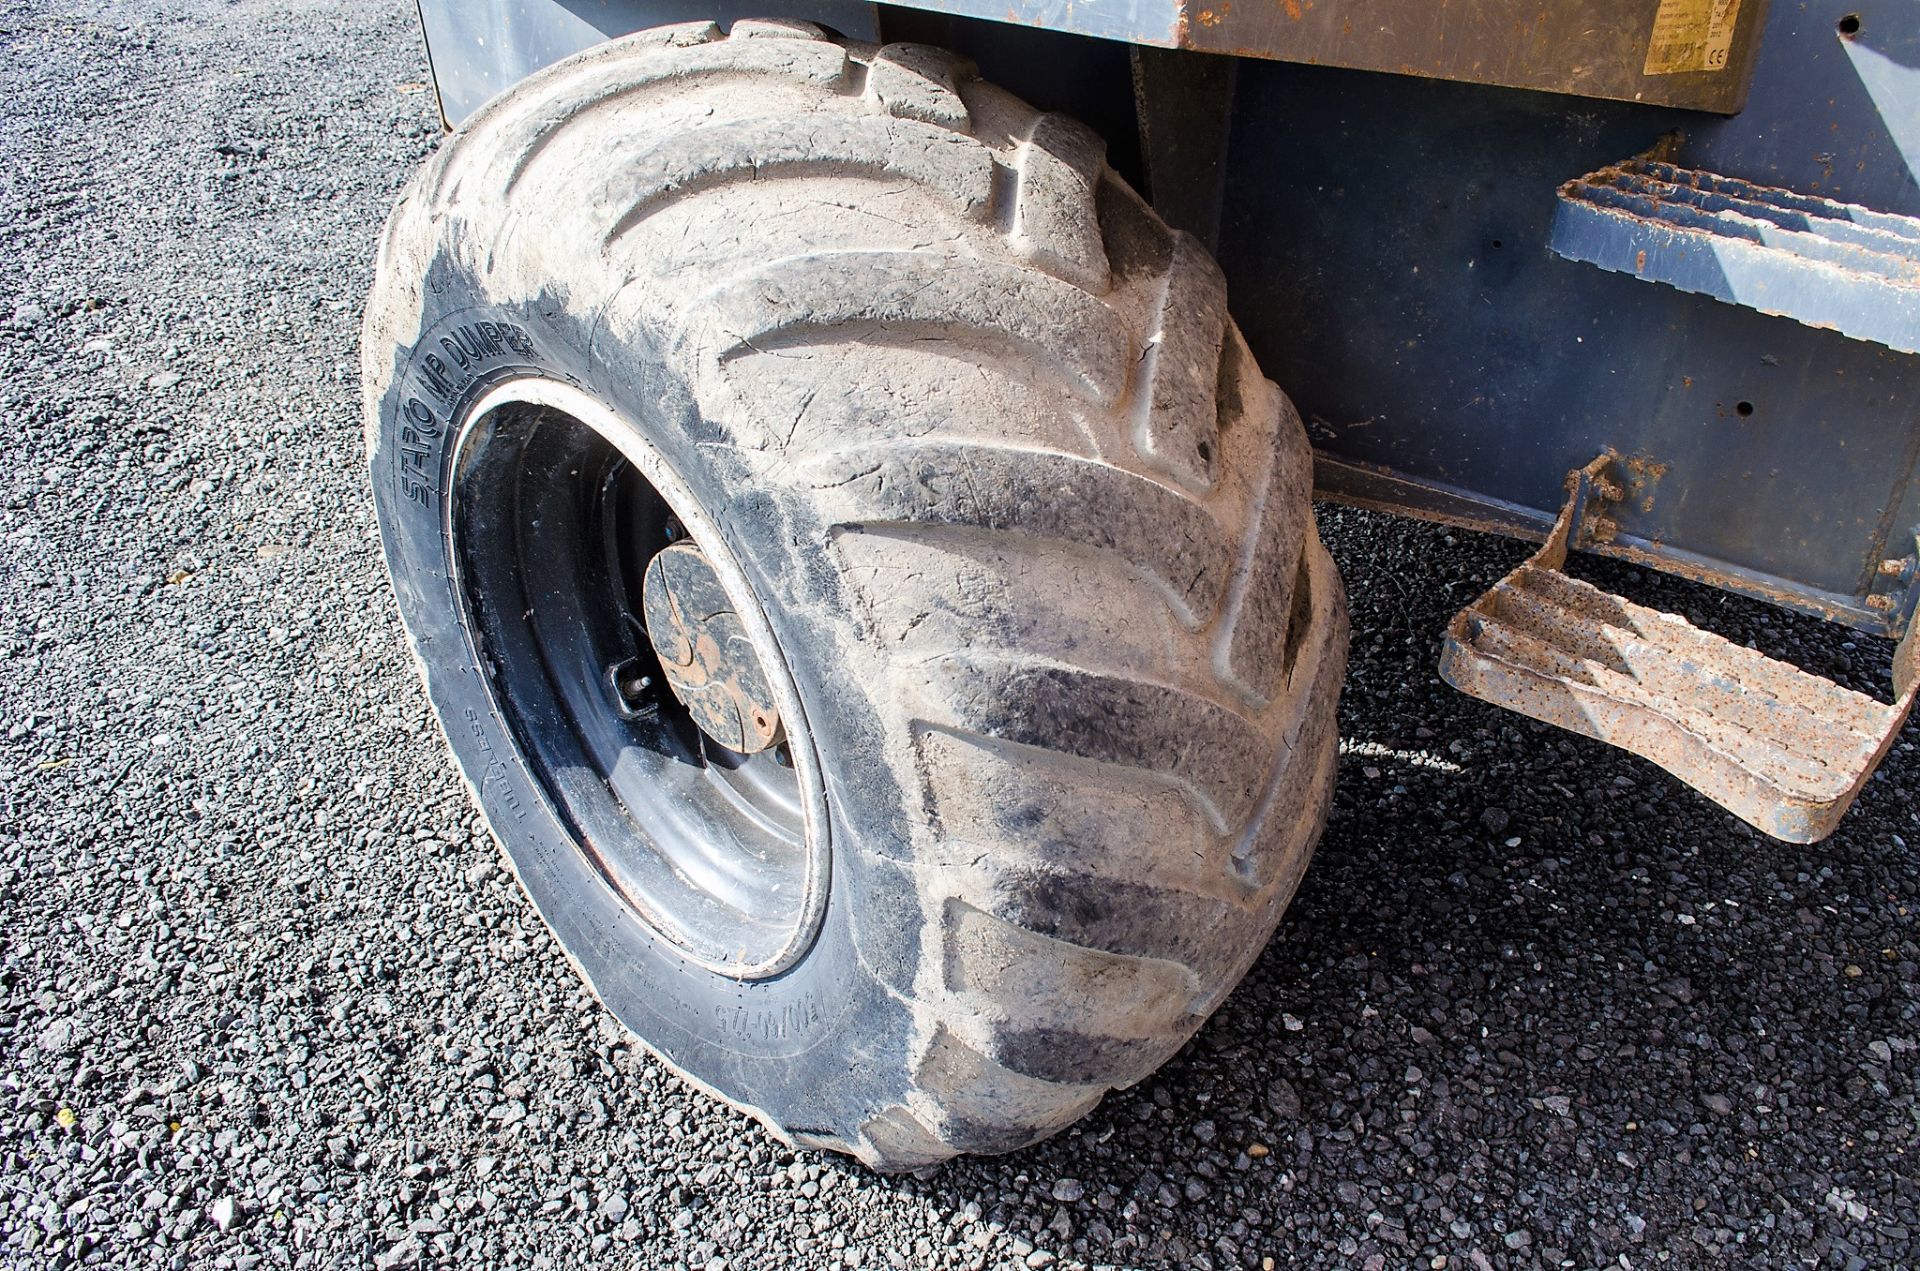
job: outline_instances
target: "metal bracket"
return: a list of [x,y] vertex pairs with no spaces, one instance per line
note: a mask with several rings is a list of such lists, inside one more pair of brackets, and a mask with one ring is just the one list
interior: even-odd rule
[[1136,45],[1130,50],[1137,122],[1150,203],[1168,225],[1191,233],[1211,251],[1216,253],[1225,197],[1226,164],[1236,75],[1235,59]]
[[1610,474],[1619,457],[1616,451],[1609,449],[1583,467],[1569,472],[1565,484],[1569,495],[1545,541],[1530,560],[1528,565],[1557,570],[1563,567],[1569,550],[1612,541],[1618,527],[1609,516],[1592,514],[1592,505],[1611,506],[1625,498],[1625,487]]

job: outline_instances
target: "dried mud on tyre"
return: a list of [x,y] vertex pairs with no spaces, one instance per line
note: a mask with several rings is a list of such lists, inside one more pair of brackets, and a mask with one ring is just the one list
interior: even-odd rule
[[[846,44],[799,22],[663,27],[608,44],[538,74],[478,113],[417,176],[389,222],[362,342],[373,488],[395,592],[449,744],[536,906],[607,1006],[675,1069],[791,1138],[895,1169],[1034,1142],[1161,1064],[1198,1028],[1256,957],[1292,895],[1325,816],[1336,746],[1332,719],[1345,652],[1345,601],[1310,516],[1310,453],[1293,407],[1259,372],[1228,315],[1223,277],[1192,239],[1169,230],[1105,165],[1100,140],[1072,120],[1035,111],[935,48]],[[474,600],[479,561],[521,505],[473,493],[487,477],[474,438],[551,435],[576,424],[606,441],[606,463],[646,470],[701,546],[735,568],[795,695],[821,797],[819,903],[777,972],[730,973],[608,881],[606,826],[585,834],[540,758]],[[639,820],[622,851],[648,850]]]

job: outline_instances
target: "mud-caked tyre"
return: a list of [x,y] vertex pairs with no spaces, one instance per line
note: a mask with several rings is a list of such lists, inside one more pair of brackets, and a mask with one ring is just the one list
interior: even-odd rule
[[[1324,823],[1336,753],[1334,713],[1347,636],[1343,592],[1311,522],[1309,452],[1296,412],[1259,371],[1227,313],[1223,275],[1193,239],[1168,229],[1109,168],[1096,136],[980,80],[966,62],[927,46],[852,44],[800,23],[655,28],[540,72],[476,114],[416,176],[389,220],[364,328],[364,389],[374,497],[400,612],[452,751],[534,904],[607,1007],[668,1065],[793,1140],[898,1169],[1035,1142],[1166,1061],[1217,1007],[1272,934]],[[665,612],[710,632],[729,670],[700,687],[674,668]],[[672,543],[686,584],[647,616],[652,558]]]

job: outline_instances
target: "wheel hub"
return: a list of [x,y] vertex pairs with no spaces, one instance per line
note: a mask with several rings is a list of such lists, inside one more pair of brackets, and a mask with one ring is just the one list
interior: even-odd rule
[[719,745],[743,754],[759,754],[781,740],[783,729],[774,694],[745,629],[708,558],[694,544],[680,542],[655,554],[645,570],[643,604],[647,633],[670,688],[704,734]]

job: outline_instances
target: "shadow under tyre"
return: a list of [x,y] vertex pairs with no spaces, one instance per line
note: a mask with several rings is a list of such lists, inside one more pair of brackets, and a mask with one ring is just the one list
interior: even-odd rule
[[1096,136],[977,79],[966,62],[922,45],[851,45],[800,23],[655,28],[543,71],[477,114],[414,179],[388,223],[364,330],[364,384],[374,497],[398,603],[451,749],[532,900],[601,1000],[667,1064],[790,1139],[892,1170],[1022,1146],[1056,1131],[1169,1058],[1216,1008],[1268,940],[1304,869],[1328,807],[1346,634],[1343,592],[1310,518],[1310,455],[1294,409],[1260,374],[1227,313],[1223,276],[1194,240],[1168,229],[1108,167]]

